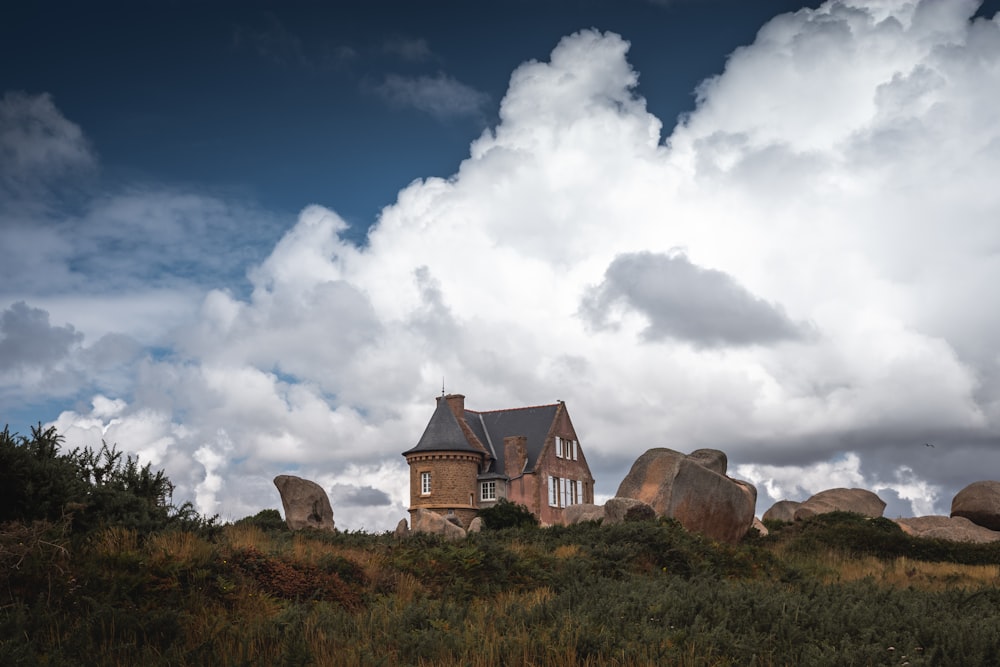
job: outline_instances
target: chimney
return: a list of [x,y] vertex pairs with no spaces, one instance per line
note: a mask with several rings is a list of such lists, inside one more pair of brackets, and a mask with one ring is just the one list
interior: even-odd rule
[[514,478],[521,475],[524,470],[527,459],[527,440],[526,436],[510,436],[504,438],[504,474],[509,478]]
[[449,407],[455,416],[461,423],[465,418],[465,409],[464,404],[465,396],[461,394],[449,394],[443,397],[447,402]]

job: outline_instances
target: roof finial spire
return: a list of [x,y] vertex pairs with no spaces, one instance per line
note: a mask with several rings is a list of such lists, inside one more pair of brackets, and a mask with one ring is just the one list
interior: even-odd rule
[[443,375],[442,377],[442,397],[446,396],[445,395],[445,379]]

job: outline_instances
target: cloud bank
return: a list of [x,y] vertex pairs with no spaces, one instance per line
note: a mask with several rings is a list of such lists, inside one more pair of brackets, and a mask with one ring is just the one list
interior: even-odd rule
[[[404,514],[409,495],[402,453],[420,437],[442,380],[475,410],[566,400],[603,496],[611,495],[634,458],[652,446],[724,449],[735,472],[758,485],[761,506],[843,484],[887,490],[900,513],[947,512],[951,494],[1000,464],[1000,358],[996,350],[1000,319],[989,298],[1000,278],[1000,194],[993,183],[1000,161],[1000,22],[972,18],[976,2],[842,1],[777,17],[762,27],[754,43],[732,53],[723,72],[699,86],[696,107],[668,134],[646,106],[622,36],[590,29],[562,38],[545,62],[529,61],[513,71],[496,126],[485,131],[450,178],[417,180],[382,211],[363,249],[342,239],[348,225],[332,210],[309,205],[263,261],[253,264],[245,291],[204,284],[190,313],[156,342],[169,351],[126,363],[130,386],[119,392],[102,391],[55,422],[73,446],[113,440],[163,468],[198,508],[234,519],[278,503],[270,478],[286,472],[316,479],[334,494],[338,527],[388,529]],[[80,331],[87,346],[95,333],[67,304],[34,298],[39,286],[7,291],[15,320],[43,306],[57,322],[51,347],[55,355]],[[56,277],[74,267],[57,248],[46,256]],[[417,107],[420,85],[391,87]],[[137,326],[124,320],[115,332],[137,338]]]

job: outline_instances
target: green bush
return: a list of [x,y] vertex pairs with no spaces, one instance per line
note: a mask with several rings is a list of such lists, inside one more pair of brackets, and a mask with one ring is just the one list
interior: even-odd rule
[[215,518],[207,519],[200,517],[188,501],[177,507],[172,504],[173,485],[163,471],[153,471],[149,463],[141,467],[137,459],[103,443],[98,450],[87,448],[62,452],[64,438],[52,427],[45,429],[39,424],[29,437],[10,433],[7,426],[0,434],[0,522],[69,521],[73,534],[86,534],[105,525],[117,525],[136,530],[143,534],[170,526],[209,530],[214,528]]
[[1000,543],[975,544],[908,536],[894,521],[883,518],[869,518],[859,514],[846,512],[831,512],[813,517],[787,526],[767,540],[773,543],[786,543],[790,552],[805,555],[811,555],[831,549],[855,556],[873,556],[885,559],[902,557],[929,562],[950,562],[968,565],[983,565],[1000,564]]
[[282,517],[279,511],[275,509],[264,509],[254,515],[237,520],[233,525],[253,525],[258,527],[265,531],[281,532],[285,532],[289,531],[286,521]]
[[494,506],[479,510],[478,515],[482,520],[485,527],[489,529],[518,528],[538,527],[539,521],[524,504],[516,504],[501,497]]

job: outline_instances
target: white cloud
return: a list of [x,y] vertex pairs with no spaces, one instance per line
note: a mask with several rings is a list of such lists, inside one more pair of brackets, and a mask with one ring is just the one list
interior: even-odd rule
[[488,94],[475,89],[442,72],[432,76],[423,75],[411,77],[395,74],[388,74],[382,83],[372,87],[373,91],[391,104],[403,108],[413,108],[442,120],[462,116],[480,117],[489,99]]
[[[336,509],[338,527],[391,528],[406,509],[407,479],[401,452],[414,444],[429,417],[442,379],[475,410],[566,400],[604,496],[614,491],[631,462],[648,447],[722,448],[736,469],[772,495],[865,485],[891,492],[917,512],[932,508],[991,468],[1000,426],[1000,361],[995,352],[1000,320],[988,297],[1000,279],[999,193],[992,182],[1000,157],[1000,120],[988,112],[1000,103],[1000,30],[995,22],[969,22],[972,3],[922,5],[887,1],[873,6],[841,1],[775,18],[753,43],[731,55],[724,72],[700,88],[698,106],[668,138],[637,92],[638,76],[626,59],[629,44],[619,36],[588,30],[562,39],[547,62],[527,62],[513,73],[497,127],[482,133],[452,178],[416,180],[383,210],[363,249],[343,241],[344,222],[333,211],[311,206],[250,274],[252,294],[210,290],[167,358],[139,363],[134,392],[111,419],[104,408],[63,415],[59,425],[90,424],[134,438],[120,443],[157,457],[201,509],[236,518],[278,503],[270,479],[284,471],[315,479],[352,502],[367,497],[371,506]],[[684,255],[693,287],[673,300],[649,272],[639,304],[627,271],[613,283],[634,302],[613,326],[591,331],[579,313],[585,303],[599,322],[607,303],[588,297],[619,257],[677,257]],[[641,336],[669,302],[694,306],[701,323],[716,320],[714,346],[694,346],[667,336],[645,345]],[[776,336],[794,323],[809,322],[809,336]],[[737,345],[741,325],[746,328],[755,345]],[[423,95],[411,80],[409,105]],[[232,449],[218,447],[219,428]],[[936,441],[933,457],[921,444]]]
[[643,330],[643,339],[655,341],[671,338],[707,347],[747,345],[798,339],[807,334],[808,327],[791,322],[779,305],[769,303],[750,294],[722,271],[702,269],[693,264],[681,252],[668,255],[643,252],[623,254],[615,258],[609,266],[601,283],[588,291],[581,304],[580,315],[598,329],[615,325],[609,319],[623,317],[612,312],[624,310],[642,313],[649,325]]
[[[753,464],[742,464],[734,471],[737,477],[751,481],[758,489],[757,515],[761,515],[778,500],[795,500],[800,502],[821,491],[836,488],[863,488],[880,495],[887,504],[884,516],[921,516],[950,513],[950,505],[941,507],[941,492],[941,487],[917,476],[909,466],[899,465],[888,471],[892,478],[888,480],[865,473],[860,456],[854,452],[848,452],[833,459],[806,466],[772,466]],[[893,495],[906,503],[893,503]]]

